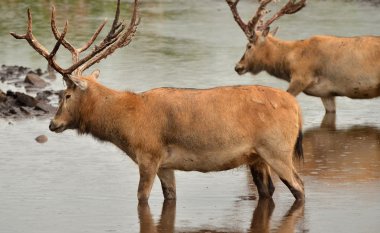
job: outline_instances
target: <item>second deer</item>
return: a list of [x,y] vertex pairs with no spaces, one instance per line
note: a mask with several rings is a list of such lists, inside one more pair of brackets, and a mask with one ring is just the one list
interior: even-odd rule
[[260,0],[256,14],[246,24],[241,18],[237,9],[238,0],[226,0],[233,14],[234,18],[247,37],[248,41],[245,53],[235,67],[236,72],[241,75],[249,72],[255,75],[262,71],[266,71],[271,75],[289,82],[288,92],[295,96],[302,92],[308,95],[320,97],[327,113],[335,113],[336,109],[335,102],[335,96],[344,96],[355,99],[368,99],[380,96],[380,36],[341,37],[329,36],[315,36],[305,40],[285,41],[279,39],[270,33],[270,25],[283,15],[296,13],[305,6],[306,0],[302,0],[298,2],[291,0],[268,20],[264,23],[262,19],[268,11],[265,7],[273,0]]

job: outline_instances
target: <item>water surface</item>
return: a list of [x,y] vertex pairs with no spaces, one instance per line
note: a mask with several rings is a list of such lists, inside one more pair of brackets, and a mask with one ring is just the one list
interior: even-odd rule
[[[193,172],[177,172],[177,203],[163,202],[159,181],[155,182],[150,200],[150,206],[138,206],[136,195],[138,180],[138,167],[116,147],[107,143],[101,143],[88,136],[79,136],[69,131],[62,134],[54,134],[48,131],[49,119],[14,121],[0,120],[0,232],[24,233],[65,232],[289,232],[377,232],[380,227],[380,115],[380,99],[366,100],[353,100],[338,97],[335,127],[320,126],[324,116],[324,109],[319,99],[302,94],[297,97],[302,107],[304,119],[304,139],[305,161],[296,164],[306,186],[306,203],[293,203],[294,199],[286,187],[274,177],[276,187],[273,202],[256,200],[257,191],[246,168],[223,172],[204,174]],[[242,54],[246,43],[244,35],[234,21],[225,2],[221,0],[196,1],[180,0],[157,1],[143,1],[141,5],[142,20],[136,38],[128,47],[117,52],[96,66],[101,70],[100,82],[112,88],[142,91],[162,86],[206,88],[223,85],[246,84],[260,84],[286,89],[287,84],[263,73],[255,77],[248,75],[240,77],[232,69]],[[373,34],[379,35],[380,9],[371,4],[354,1],[316,1],[309,1],[308,7],[293,16],[283,18],[276,24],[280,26],[279,37],[287,40],[304,38],[317,34],[332,34],[342,36]],[[54,41],[49,28],[49,12],[52,1],[30,1],[4,0],[0,6],[0,64],[28,66],[34,68],[46,67],[46,61],[34,52],[25,42],[12,39],[7,32],[25,33],[26,8],[30,6],[34,17],[34,34],[47,48],[52,48]],[[65,19],[69,19],[68,39],[79,45],[85,42],[105,17],[113,18],[114,1],[62,1],[56,0],[57,18],[61,28]],[[248,17],[254,11],[252,6],[257,1],[241,1],[242,16]],[[33,139],[40,134],[46,134],[50,140],[45,144],[37,144]],[[68,53],[61,53],[58,57],[61,64],[68,65],[70,60]],[[62,80],[58,80],[51,85],[55,89],[63,88]],[[129,15],[128,10],[123,11],[124,16]]]

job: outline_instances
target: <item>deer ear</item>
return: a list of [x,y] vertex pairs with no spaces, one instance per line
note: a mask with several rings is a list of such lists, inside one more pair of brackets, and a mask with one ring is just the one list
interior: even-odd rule
[[97,79],[98,79],[100,74],[100,70],[97,69],[95,70],[91,73],[91,77]]
[[277,34],[279,27],[277,26],[274,30],[270,31],[270,33],[273,37],[274,36]]
[[73,83],[74,85],[78,87],[82,90],[86,90],[88,86],[87,81],[82,79],[81,78],[70,75],[69,78]]

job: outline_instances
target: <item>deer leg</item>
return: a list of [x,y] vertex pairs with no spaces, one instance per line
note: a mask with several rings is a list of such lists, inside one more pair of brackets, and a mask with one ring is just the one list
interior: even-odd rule
[[170,233],[175,232],[175,226],[176,206],[176,201],[174,200],[165,200],[162,207],[161,216],[159,222],[157,226],[157,230],[161,233],[166,232]]
[[303,200],[304,198],[304,186],[303,182],[300,178],[298,174],[293,167],[290,171],[279,171],[278,175],[279,175],[281,180],[289,189],[293,195],[296,199],[297,200]]
[[324,116],[320,126],[321,128],[336,129],[336,124],[335,126],[336,120],[336,114],[334,113],[326,113]]
[[270,223],[271,217],[275,208],[275,205],[273,199],[259,199],[256,207],[253,213],[253,216],[251,221],[250,232],[270,232]]
[[139,169],[140,177],[138,189],[138,194],[137,194],[139,202],[147,202],[154,182],[155,177],[157,173],[157,164],[156,166],[154,162],[145,162],[147,163],[143,163],[139,164]]
[[147,202],[143,203],[139,202],[138,207],[138,214],[140,225],[140,232],[149,232],[156,233],[157,231],[152,215],[150,209],[149,205]]
[[292,157],[293,157],[293,149],[290,154],[284,155],[284,152],[280,152],[266,149],[262,147],[259,151],[259,154],[267,163],[279,176],[282,181],[289,189],[293,195],[298,201],[304,199],[304,187],[303,183],[295,169],[294,169]]
[[257,188],[259,195],[260,198],[271,198],[274,192],[275,188],[272,181],[270,174],[270,171],[268,165],[263,162],[253,165],[250,166],[251,173],[253,178],[253,180]]
[[169,200],[176,199],[176,188],[175,179],[174,170],[170,169],[159,169],[157,174],[160,180],[163,193],[165,200]]
[[333,96],[329,96],[331,97],[321,97],[321,99],[325,108],[326,112],[326,114],[329,113],[335,113],[336,111],[335,97]]
[[298,94],[302,92],[308,87],[309,87],[312,82],[312,79],[307,78],[307,76],[292,76],[287,92],[293,95],[293,96],[297,96]]

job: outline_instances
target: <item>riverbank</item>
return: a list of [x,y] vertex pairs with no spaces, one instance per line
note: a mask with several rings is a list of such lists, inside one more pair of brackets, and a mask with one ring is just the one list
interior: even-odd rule
[[55,113],[56,109],[56,101],[62,91],[52,89],[50,83],[56,79],[55,75],[53,71],[43,71],[40,69],[32,70],[31,68],[20,66],[12,66],[2,65],[0,71],[0,79],[2,90],[0,87],[0,118],[11,119],[17,120],[34,117],[48,117]]

